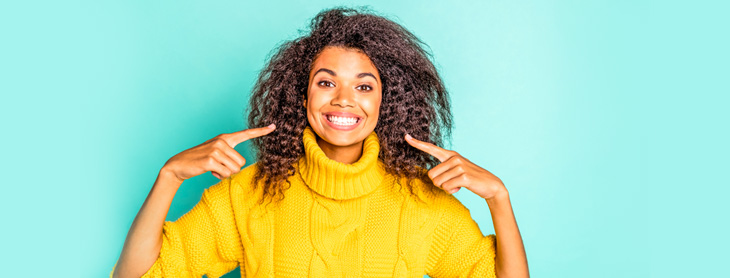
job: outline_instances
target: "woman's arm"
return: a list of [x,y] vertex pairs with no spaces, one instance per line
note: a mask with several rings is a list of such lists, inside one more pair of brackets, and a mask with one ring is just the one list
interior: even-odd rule
[[132,224],[125,241],[122,252],[113,273],[113,277],[140,277],[147,272],[158,258],[162,243],[162,229],[165,219],[174,196],[182,183],[182,181],[176,178],[173,173],[163,167],[158,176],[147,198]]
[[497,243],[495,260],[496,262],[496,274],[498,278],[517,277],[529,277],[529,273],[525,250],[521,236],[515,218],[507,190],[490,199],[485,199],[489,207],[495,230]]
[[[163,245],[163,232],[165,219],[175,194],[185,180],[209,171],[222,180],[240,171],[246,161],[234,148],[235,146],[247,140],[268,134],[276,128],[273,124],[267,127],[249,129],[232,133],[219,135],[199,145],[184,151],[170,158],[162,168],[146,200],[132,224],[124,244],[122,252],[111,277],[139,277],[149,271],[160,255]],[[206,215],[210,205],[202,202],[201,206],[196,206],[190,214],[193,222],[198,221],[208,225],[212,220],[202,216],[197,219],[197,215]],[[199,238],[195,238],[201,244],[206,244]]]
[[503,182],[496,176],[489,171],[477,165],[454,151],[444,149],[428,142],[420,141],[406,134],[405,139],[411,145],[434,156],[442,162],[428,171],[428,176],[436,186],[451,194],[456,192],[464,187],[486,200],[490,210],[495,228],[497,242],[495,263],[496,276],[500,278],[513,277],[530,277],[523,243],[518,229],[509,198],[508,192]]

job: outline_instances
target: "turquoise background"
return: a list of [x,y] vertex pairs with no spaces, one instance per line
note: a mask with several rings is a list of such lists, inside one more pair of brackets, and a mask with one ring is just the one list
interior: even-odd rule
[[[729,73],[727,1],[354,1],[374,8],[412,31],[430,46],[437,66],[452,96],[455,127],[451,148],[500,177],[507,186],[526,247],[532,277],[717,277],[728,260],[728,135]],[[243,112],[255,78],[270,51],[283,40],[294,38],[317,12],[345,1],[29,1],[0,3],[0,114],[2,121],[2,260],[3,276],[106,277],[120,253],[127,231],[166,159],[218,134],[245,129]],[[175,220],[197,203],[203,190],[218,181],[209,173],[184,182],[166,219]],[[494,232],[486,203],[464,189],[456,195],[467,206],[485,234]],[[247,142],[236,148],[252,162]],[[238,269],[225,277],[238,277]]]

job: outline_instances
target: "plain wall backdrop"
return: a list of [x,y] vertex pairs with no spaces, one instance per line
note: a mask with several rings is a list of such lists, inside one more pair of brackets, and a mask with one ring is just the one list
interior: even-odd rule
[[[219,134],[246,129],[244,112],[252,86],[269,53],[283,41],[296,37],[318,11],[340,5],[365,5],[401,24],[428,44],[451,96],[455,127],[450,147],[502,179],[509,191],[533,277],[713,277],[724,272],[719,266],[727,262],[728,194],[728,78],[728,3],[719,1],[342,1],[63,1],[29,2],[0,4],[0,79],[2,131],[2,262],[2,276],[107,277],[118,257],[129,228],[163,164],[174,155]],[[175,197],[166,220],[175,220],[197,204],[204,189],[219,181],[208,173],[185,182]],[[494,232],[487,204],[466,189],[455,194],[469,209],[485,235]],[[253,164],[249,142],[235,148]],[[239,268],[224,277],[239,277]]]

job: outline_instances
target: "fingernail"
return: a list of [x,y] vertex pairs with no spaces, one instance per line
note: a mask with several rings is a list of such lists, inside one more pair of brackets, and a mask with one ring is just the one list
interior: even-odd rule
[[275,124],[271,124],[267,127],[270,128],[274,128],[275,126]]
[[407,132],[406,137],[408,139],[412,139],[412,138]]

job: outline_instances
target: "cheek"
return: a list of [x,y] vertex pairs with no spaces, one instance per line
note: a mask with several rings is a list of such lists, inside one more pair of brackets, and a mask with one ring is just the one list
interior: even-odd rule
[[365,107],[364,105],[364,110],[365,110],[369,117],[376,119],[379,117],[379,112],[381,104],[381,96],[376,96],[378,97],[374,97],[371,99],[367,100]]
[[329,101],[326,93],[321,92],[317,92],[317,90],[309,90],[308,94],[305,113],[306,113],[308,121],[312,126],[317,125],[323,125],[322,120],[320,114],[322,112],[322,108],[328,105]]
[[317,112],[318,108],[322,107],[324,101],[325,102],[327,101],[323,99],[322,95],[315,91],[311,91],[308,95],[307,104],[306,103],[307,112],[312,114]]
[[311,101],[314,103],[328,103],[333,96],[332,94],[334,92],[330,89],[324,88],[320,88],[317,86],[313,86],[308,90],[308,95],[309,101]]
[[381,101],[381,96],[374,96],[372,97],[360,98],[359,104],[361,108],[366,115],[368,119],[366,122],[364,127],[369,130],[370,130],[377,126],[377,124],[379,121],[379,117]]
[[373,109],[374,113],[373,111],[374,118],[378,118],[379,117],[380,109],[380,104],[381,104],[379,100],[375,105],[375,108]]

